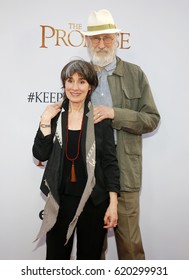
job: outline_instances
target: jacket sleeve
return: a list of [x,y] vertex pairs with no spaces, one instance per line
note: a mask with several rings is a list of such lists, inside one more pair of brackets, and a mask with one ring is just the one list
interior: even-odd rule
[[120,180],[119,182],[120,177],[120,173],[118,165],[118,163],[116,155],[116,150],[113,132],[112,126],[110,120],[106,119],[107,120],[102,121],[103,125],[103,147],[102,165],[104,176],[104,180],[106,188],[108,192],[115,192],[119,193],[120,189]]
[[38,130],[34,139],[34,143],[32,149],[33,156],[38,160],[43,162],[48,160],[52,151],[54,141],[53,143],[53,141],[55,133],[56,125],[55,119],[51,121],[51,134],[44,136],[39,127]]
[[136,67],[134,73],[131,73],[129,87],[125,77],[121,77],[122,88],[123,96],[122,108],[114,108],[114,114],[115,114],[113,122],[113,128],[119,130],[123,130],[135,134],[140,135],[144,133],[148,133],[151,132],[157,128],[160,118],[160,116],[155,104],[152,94],[150,86],[146,76],[140,67]]

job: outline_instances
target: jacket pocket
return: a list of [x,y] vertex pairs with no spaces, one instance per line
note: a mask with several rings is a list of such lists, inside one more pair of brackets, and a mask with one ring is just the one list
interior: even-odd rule
[[124,138],[124,148],[125,152],[129,155],[134,155],[141,156],[142,154],[142,136],[140,135],[136,135],[125,132],[122,133],[126,133],[126,136]]

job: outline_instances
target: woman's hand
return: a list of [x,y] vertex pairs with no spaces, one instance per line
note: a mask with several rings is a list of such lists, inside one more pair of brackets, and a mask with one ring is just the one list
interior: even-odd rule
[[111,192],[110,193],[110,203],[106,211],[104,218],[104,228],[113,228],[117,226],[118,217],[117,210],[117,193]]
[[50,124],[51,120],[52,119],[61,111],[61,107],[59,106],[61,106],[60,102],[56,102],[58,103],[48,105],[43,113],[42,112],[41,119],[41,123],[48,124]]
[[61,107],[62,101],[56,102],[58,103],[48,105],[44,111],[41,116],[40,126],[40,130],[41,130],[44,136],[51,134],[51,120],[61,111]]

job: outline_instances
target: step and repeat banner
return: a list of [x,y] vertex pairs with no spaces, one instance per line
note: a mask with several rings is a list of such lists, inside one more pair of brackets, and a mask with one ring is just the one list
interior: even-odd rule
[[[158,130],[143,137],[143,182],[141,196],[141,206],[140,223],[147,260],[174,260],[189,259],[189,181],[188,177],[189,165],[189,124],[189,85],[188,81],[189,43],[188,33],[189,19],[189,2],[182,0],[169,1],[125,0],[80,1],[76,0],[69,1],[51,0],[30,1],[20,0],[15,1],[7,0],[0,0],[0,16],[1,20],[0,31],[0,67],[1,71],[0,82],[1,107],[0,114],[1,125],[0,150],[0,260],[43,260],[45,256],[45,238],[37,242],[33,242],[41,224],[45,199],[39,188],[45,165],[32,157],[32,145],[39,123],[41,114],[46,106],[62,98],[62,92],[60,80],[60,73],[64,65],[71,59],[75,57],[89,60],[84,38],[80,31],[86,29],[88,16],[91,11],[104,8],[110,10],[118,28],[122,29],[119,39],[118,50],[118,55],[123,59],[141,66],[148,78],[153,92],[154,98],[161,115],[161,122]],[[117,258],[113,231],[110,230],[108,236],[108,246],[107,259],[112,260]],[[75,248],[72,254],[75,259]]]

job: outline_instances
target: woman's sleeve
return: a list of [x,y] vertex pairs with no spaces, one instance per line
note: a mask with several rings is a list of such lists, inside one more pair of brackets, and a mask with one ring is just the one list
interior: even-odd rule
[[102,165],[104,172],[105,186],[106,184],[107,191],[111,192],[115,192],[119,193],[120,189],[120,173],[118,165],[118,163],[116,155],[116,149],[115,144],[113,131],[111,123],[111,120],[107,119],[103,121],[103,150]]
[[53,141],[55,133],[56,127],[56,119],[52,120],[51,123],[51,134],[44,136],[39,127],[38,130],[34,139],[34,143],[32,149],[33,156],[40,161],[45,161],[49,159],[53,146],[54,142]]

